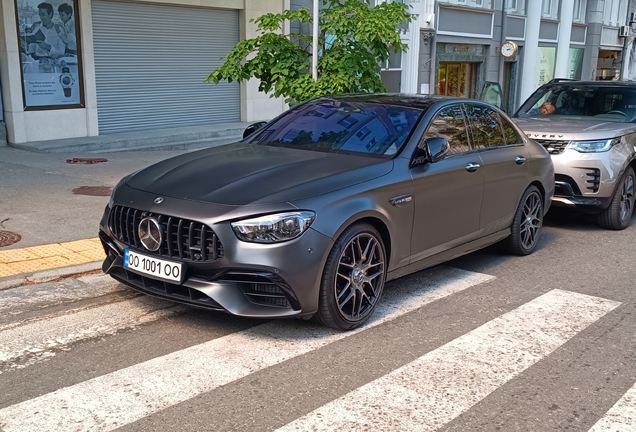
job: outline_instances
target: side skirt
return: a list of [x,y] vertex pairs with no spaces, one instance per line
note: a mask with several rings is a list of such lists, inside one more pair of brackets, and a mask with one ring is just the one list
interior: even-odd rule
[[387,275],[387,281],[391,280],[426,269],[461,256],[481,249],[504,239],[511,234],[510,227],[506,229],[472,241],[440,253],[409,264],[409,265],[390,271]]

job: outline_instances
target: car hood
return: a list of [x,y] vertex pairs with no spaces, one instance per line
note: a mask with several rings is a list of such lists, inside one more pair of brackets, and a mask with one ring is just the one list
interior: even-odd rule
[[393,162],[385,159],[341,154],[336,154],[242,143],[238,143],[196,151],[165,160],[140,171],[129,178],[126,183],[129,187],[163,196],[232,206],[289,202],[326,193],[385,175],[392,170]]
[[636,132],[636,125],[631,123],[625,123],[601,121],[596,122],[592,121],[578,120],[564,118],[544,117],[540,118],[513,118],[514,122],[524,131],[529,138],[534,139],[579,140],[586,140],[605,139],[622,136],[628,133],[632,133]]

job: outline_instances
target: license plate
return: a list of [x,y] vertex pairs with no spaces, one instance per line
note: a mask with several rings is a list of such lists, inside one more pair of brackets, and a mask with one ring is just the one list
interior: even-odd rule
[[182,263],[171,262],[137,253],[126,249],[124,255],[124,267],[140,273],[175,282],[180,283],[182,278]]

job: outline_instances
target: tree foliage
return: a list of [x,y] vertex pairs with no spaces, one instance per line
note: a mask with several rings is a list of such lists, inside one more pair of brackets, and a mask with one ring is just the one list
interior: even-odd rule
[[206,81],[218,84],[221,80],[236,81],[246,81],[253,77],[260,80],[259,90],[270,93],[272,97],[282,97],[291,104],[328,94],[387,91],[380,78],[381,67],[387,62],[392,51],[406,51],[406,45],[401,42],[398,30],[404,23],[412,21],[412,17],[407,13],[408,6],[395,2],[386,2],[372,8],[367,0],[323,0],[324,5],[319,16],[319,41],[318,80],[314,82],[311,71],[312,63],[311,35],[299,33],[283,34],[285,20],[297,20],[302,24],[313,24],[310,9],[288,10],[281,14],[266,14],[252,21],[257,25],[259,36],[239,42],[225,58],[225,63],[209,75]]

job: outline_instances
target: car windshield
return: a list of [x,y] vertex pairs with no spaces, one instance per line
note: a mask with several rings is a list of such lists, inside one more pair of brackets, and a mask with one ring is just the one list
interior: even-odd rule
[[320,99],[302,105],[288,112],[269,124],[261,131],[257,132],[251,142],[265,145],[295,148],[334,153],[349,153],[380,157],[390,157],[399,152],[422,114],[422,109],[397,104],[389,105],[386,99],[376,102],[368,100],[356,100]]
[[562,83],[555,85],[545,85],[538,89],[521,107],[514,117],[526,118],[530,117],[551,116],[593,121],[628,122],[636,122],[636,86],[616,86],[570,83]]

